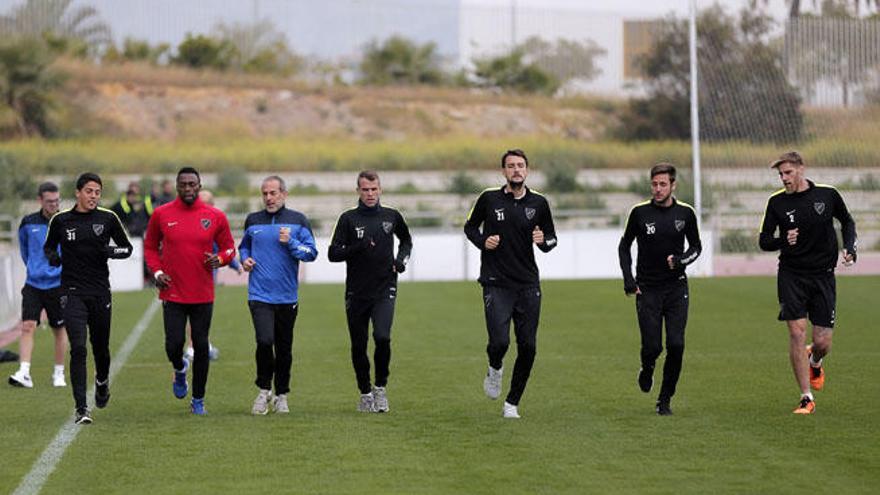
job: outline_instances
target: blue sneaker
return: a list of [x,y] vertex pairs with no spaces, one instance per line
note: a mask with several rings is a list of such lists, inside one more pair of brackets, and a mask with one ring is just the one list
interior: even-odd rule
[[196,415],[203,416],[207,415],[207,411],[204,404],[204,399],[197,399],[193,398],[191,402],[191,412]]
[[173,378],[172,387],[174,396],[179,399],[184,399],[188,392],[188,386],[186,376],[187,371],[189,367],[189,361],[185,357],[183,360],[184,365],[183,370],[179,371],[175,370],[173,374]]

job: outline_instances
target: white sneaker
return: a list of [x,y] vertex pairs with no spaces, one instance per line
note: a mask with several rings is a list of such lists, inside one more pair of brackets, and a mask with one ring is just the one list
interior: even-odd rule
[[219,359],[220,351],[218,350],[220,349],[209,343],[209,360],[211,361],[215,361]]
[[9,384],[16,387],[29,388],[33,388],[33,383],[31,378],[29,374],[22,372],[22,370],[18,370],[17,372],[10,376],[9,375],[8,382]]
[[382,413],[389,412],[388,399],[387,401],[386,388],[384,387],[373,387],[374,407],[374,412]]
[[66,384],[64,372],[61,370],[53,372],[52,381],[54,387],[66,387]]
[[194,360],[194,348],[192,347],[187,347],[186,352],[185,350],[184,356],[189,362],[193,362]]
[[365,394],[361,394],[357,408],[357,412],[374,412],[374,397],[372,392]]
[[489,366],[483,385],[484,391],[487,396],[488,397],[493,400],[497,399],[501,393],[502,384],[503,368],[497,370]]
[[509,403],[505,401],[503,407],[503,418],[514,419],[519,419],[520,417],[518,410],[518,406]]
[[275,397],[273,404],[274,409],[275,413],[280,413],[285,414],[290,412],[287,399],[287,394],[280,394]]
[[269,405],[272,398],[272,394],[271,390],[265,390],[261,389],[253,403],[252,410],[252,415],[266,415],[269,411]]

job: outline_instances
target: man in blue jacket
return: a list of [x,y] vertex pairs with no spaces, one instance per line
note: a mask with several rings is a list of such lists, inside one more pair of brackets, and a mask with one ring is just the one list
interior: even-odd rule
[[61,267],[51,267],[43,251],[43,244],[46,238],[49,221],[54,214],[58,212],[60,204],[60,193],[56,184],[47,181],[38,187],[38,199],[41,206],[41,210],[23,218],[18,233],[21,257],[26,266],[27,276],[22,292],[22,331],[20,343],[20,366],[18,371],[8,378],[9,384],[17,387],[32,388],[33,382],[30,373],[31,358],[34,345],[34,334],[42,313],[45,308],[49,324],[55,334],[55,364],[52,381],[55,387],[66,387],[64,371],[64,358],[68,344],[60,300]]
[[[310,262],[316,259],[317,251],[308,219],[300,212],[286,208],[287,189],[284,180],[277,175],[264,178],[261,189],[265,209],[248,215],[245,224],[245,231],[239,249],[243,269],[249,273],[248,302],[255,330],[257,375],[255,383],[260,390],[253,404],[252,413],[256,415],[267,415],[271,403],[276,413],[289,413],[288,398],[292,357],[293,329],[298,312],[298,277],[299,261]],[[274,378],[275,398],[271,397]]]

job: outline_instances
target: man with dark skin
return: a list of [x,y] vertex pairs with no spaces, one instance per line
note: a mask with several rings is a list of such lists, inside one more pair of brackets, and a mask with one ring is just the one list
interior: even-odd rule
[[[156,209],[150,220],[144,244],[145,258],[160,291],[159,296],[163,303],[166,354],[174,369],[172,389],[175,398],[184,399],[189,390],[186,378],[190,364],[184,355],[187,320],[190,324],[194,350],[191,412],[196,415],[207,415],[204,402],[209,366],[209,331],[213,309],[214,293],[213,270],[229,263],[235,257],[235,249],[227,218],[223,212],[201,201],[198,195],[201,185],[198,171],[190,167],[184,167],[177,174],[177,199]],[[214,252],[214,244],[219,248]]]

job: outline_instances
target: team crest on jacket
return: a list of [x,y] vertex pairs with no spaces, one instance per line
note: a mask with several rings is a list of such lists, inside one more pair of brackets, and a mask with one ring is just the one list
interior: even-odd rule
[[383,231],[387,234],[391,233],[393,226],[393,222],[383,221],[382,224]]
[[537,211],[533,208],[526,207],[524,210],[527,219],[529,220],[533,219]]
[[207,230],[211,225],[211,220],[206,218],[204,218],[200,220],[203,229]]
[[825,208],[825,203],[823,202],[817,202],[815,203],[814,204],[814,208],[816,212],[820,215],[824,214]]
[[103,233],[104,229],[104,225],[102,224],[92,224],[92,228],[95,234],[95,235],[99,236]]
[[674,222],[675,229],[679,232],[682,231],[685,226],[685,221],[676,219]]

